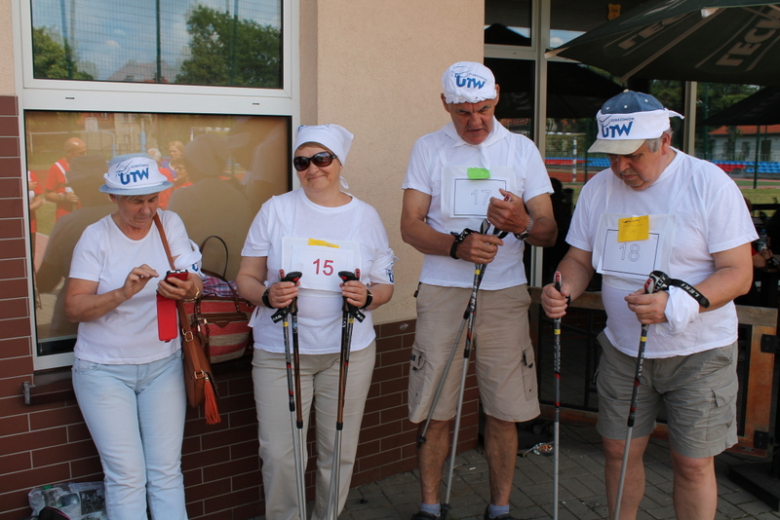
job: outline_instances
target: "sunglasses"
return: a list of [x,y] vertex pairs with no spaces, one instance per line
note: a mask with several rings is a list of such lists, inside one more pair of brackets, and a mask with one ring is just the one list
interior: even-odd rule
[[293,165],[297,171],[304,171],[308,169],[311,162],[318,167],[328,167],[337,156],[328,152],[321,152],[309,157],[298,156],[293,159]]

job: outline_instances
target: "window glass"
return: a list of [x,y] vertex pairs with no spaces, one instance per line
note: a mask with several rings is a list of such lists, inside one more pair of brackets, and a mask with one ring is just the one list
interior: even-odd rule
[[277,89],[282,87],[282,1],[278,0],[140,0],[129,2],[106,2],[102,0],[32,0],[33,75],[37,79],[62,79],[121,82],[250,87]]
[[116,211],[116,205],[97,188],[102,185],[107,161],[117,155],[146,151],[157,158],[162,171],[175,185],[160,195],[160,207],[177,212],[184,222],[191,240],[200,245],[208,236],[217,235],[226,242],[227,253],[218,241],[210,240],[204,251],[203,267],[234,280],[241,258],[241,249],[252,219],[265,200],[290,189],[289,141],[290,119],[285,117],[173,114],[26,111],[24,116],[32,240],[35,272],[36,320],[39,356],[71,352],[78,326],[67,321],[64,312],[64,297],[73,249],[85,227]]
[[[531,0],[485,0],[485,25],[490,26],[486,32],[486,43],[509,45],[530,46],[531,42],[532,19],[531,14]],[[489,38],[492,29],[496,33]]]

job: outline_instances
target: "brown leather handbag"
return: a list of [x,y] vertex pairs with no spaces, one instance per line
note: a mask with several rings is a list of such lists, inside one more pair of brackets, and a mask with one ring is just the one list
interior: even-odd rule
[[[190,319],[181,300],[176,300],[182,334],[181,343],[184,361],[184,371],[186,391],[190,406],[194,408],[204,406],[207,425],[221,422],[217,405],[216,385],[212,375],[209,359],[205,352],[198,335],[193,332]],[[175,269],[166,235],[158,215],[156,213],[153,217],[161,238],[172,269]]]

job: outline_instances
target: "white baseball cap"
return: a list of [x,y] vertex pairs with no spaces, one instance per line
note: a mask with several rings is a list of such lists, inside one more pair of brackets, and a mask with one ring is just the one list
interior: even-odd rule
[[495,99],[497,94],[494,76],[490,69],[480,63],[463,61],[452,65],[443,73],[442,82],[445,99],[448,104],[469,103],[477,103],[489,99]]
[[684,117],[678,113],[667,109],[653,96],[645,93],[626,90],[606,101],[596,116],[598,127],[598,138],[589,149],[589,153],[602,153],[620,155],[630,155],[640,148],[647,139],[654,139],[660,137],[670,126],[670,117]]
[[104,174],[105,184],[99,188],[101,192],[115,195],[130,196],[145,195],[157,193],[173,186],[159,170],[156,162],[150,155],[143,153],[136,153],[117,156],[112,159],[109,164],[108,172]]

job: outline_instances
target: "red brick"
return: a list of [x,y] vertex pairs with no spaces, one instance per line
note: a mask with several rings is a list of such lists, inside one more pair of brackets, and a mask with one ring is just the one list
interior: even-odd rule
[[12,116],[4,116],[0,116],[0,136],[6,136],[19,137],[19,118]]
[[377,412],[364,413],[361,428],[365,428],[373,426],[380,424],[380,411],[375,411]]
[[[199,500],[194,502],[188,502],[186,505],[187,513],[189,518],[201,518],[203,514],[204,509],[203,508],[203,502]],[[189,493],[186,494],[189,496]]]
[[402,406],[391,408],[380,411],[380,423],[383,424],[400,420],[405,420],[408,416],[408,407]]
[[381,467],[391,461],[399,460],[401,456],[401,449],[395,449],[385,452],[384,452],[361,459],[361,465],[366,465],[363,467]]
[[[231,477],[231,485],[233,490],[235,491],[258,487],[262,482],[262,473],[260,469],[256,469],[258,470],[237,476]],[[313,470],[306,473],[311,477],[310,481],[315,482],[313,477],[315,472]]]
[[5,116],[17,116],[18,114],[17,96],[0,96],[0,115]]
[[0,432],[5,436],[29,431],[29,423],[27,415],[17,415],[15,416],[0,418]]
[[373,379],[374,382],[381,382],[396,379],[402,377],[403,371],[401,365],[393,365],[393,366],[377,368],[374,370]]
[[373,468],[368,468],[364,470],[360,469],[361,470],[355,472],[352,479],[351,483],[352,487],[364,485],[381,479],[381,468],[375,467]]
[[[22,386],[24,382],[32,382],[32,375],[26,375],[28,376],[12,377],[4,379],[0,379],[0,397],[6,397],[23,395]],[[31,358],[17,358],[14,360],[31,360]]]
[[230,414],[228,419],[228,423],[231,429],[234,428],[249,425],[257,425],[257,420],[256,411],[253,407],[252,409],[234,412]]
[[98,454],[94,444],[91,440],[86,440],[75,443],[71,443],[63,446],[56,446],[39,450],[34,450],[32,453],[34,467],[38,467],[47,466],[58,463],[78,460],[97,456]]
[[380,387],[381,391],[381,395],[387,395],[398,392],[406,392],[408,388],[408,378],[401,378],[382,382]]
[[227,447],[222,447],[217,449],[201,451],[185,454],[182,457],[182,470],[190,470],[198,468],[202,468],[230,460],[230,449]]
[[211,449],[222,446],[225,446],[239,442],[257,438],[257,428],[253,426],[247,426],[245,427],[223,431],[211,434],[202,435],[202,443],[203,449]]
[[397,350],[402,348],[402,339],[398,336],[393,336],[395,337],[384,338],[376,340],[376,350],[378,354],[384,353],[384,352]]
[[186,437],[186,435],[183,440],[183,445],[182,450],[184,454],[197,452],[202,449],[201,446],[201,436]]
[[400,422],[392,423],[375,427],[363,429],[360,436],[361,441],[365,442],[386,437],[400,433],[403,430]]
[[58,465],[12,473],[7,473],[0,475],[0,489],[7,490],[25,490],[25,493],[34,487],[70,480],[69,464],[65,463]]
[[204,468],[203,472],[205,481],[211,481],[259,470],[259,457],[249,457],[251,458],[240,459],[235,461],[231,461]]
[[[17,239],[12,239],[0,240],[0,259],[21,258],[26,258],[27,252],[24,239],[19,238]],[[0,206],[0,217],[3,217],[2,213],[6,212],[5,206],[18,206],[18,209],[21,209],[21,202],[15,201],[4,201]],[[8,279],[8,276],[3,276],[2,279]],[[12,215],[15,216],[22,216],[21,215]]]
[[230,458],[233,460],[250,456],[257,456],[259,448],[258,438],[251,439],[253,440],[240,443],[234,444],[229,447],[230,451]]
[[187,486],[187,494],[191,496],[196,496],[202,499],[206,499],[226,494],[231,491],[230,487],[231,487],[230,479],[223,479],[216,481],[209,481],[199,485],[191,486]]
[[0,205],[0,219],[22,219],[23,215],[24,199],[20,198],[8,198],[6,199],[0,199],[3,202]]
[[416,431],[403,432],[393,436],[384,438],[380,440],[380,448],[382,452],[385,452],[392,449],[409,445],[416,445],[417,439],[417,432]]
[[380,355],[380,366],[388,366],[396,364],[407,363],[410,361],[410,357],[411,353],[409,349],[400,348],[402,349],[389,351],[385,352]]
[[210,514],[218,512],[224,513],[220,518],[237,518],[234,516],[223,516],[229,513],[235,504],[240,504],[256,502],[259,500],[259,494],[257,489],[246,489],[241,491],[232,493],[211,499],[205,501],[204,505],[206,513]]
[[[27,277],[26,261],[22,258],[15,258],[11,259],[0,259],[0,279],[7,280],[22,278]],[[22,253],[25,247],[22,244]],[[3,244],[4,248],[8,244]],[[18,256],[24,256],[23,254]]]
[[[33,373],[33,366],[32,357],[19,357],[17,358],[8,358],[3,361],[3,374],[5,377],[28,376]],[[7,394],[0,394],[0,397],[5,397],[9,395],[17,395],[21,396],[23,394],[21,380],[13,393]],[[0,322],[0,328],[10,321],[15,321],[13,320],[9,320]]]
[[11,280],[0,280],[0,294],[5,298],[24,298],[28,297],[28,282],[24,277]]
[[72,424],[67,427],[68,435],[68,442],[74,442],[86,439],[91,439],[91,436],[87,427],[85,423],[79,423],[75,424]]
[[184,483],[186,489],[190,488],[191,486],[198,485],[203,483],[203,479],[201,467],[193,470],[187,471],[183,471]]
[[56,409],[36,412],[30,414],[30,419],[31,429],[35,430],[67,425],[83,423],[83,417],[78,406],[68,406]]
[[[53,428],[55,429],[41,430],[2,437],[2,442],[0,442],[0,455],[4,455],[59,445],[63,445],[67,443],[66,428]],[[1,485],[0,489],[3,489]]]
[[3,469],[3,473],[10,473],[28,470],[32,468],[31,456],[30,452],[24,452],[0,457],[0,465]]
[[378,335],[381,338],[399,335],[412,335],[413,337],[416,327],[416,320],[405,320],[405,321],[386,323],[379,326],[380,328]]
[[79,480],[92,482],[101,481],[103,480],[103,476],[102,467],[98,456],[87,458],[72,461],[70,464],[71,468],[71,478],[74,480]]
[[18,136],[16,137],[0,137],[0,157],[19,157],[19,140]]
[[[17,238],[22,237],[25,230],[23,219],[19,218],[10,218],[6,219],[0,219],[0,239]],[[0,178],[0,190],[4,189],[7,182],[3,182]],[[18,185],[18,181],[14,183]],[[1,190],[0,193],[4,193]]]
[[381,444],[380,440],[373,440],[369,442],[360,442],[357,449],[357,454],[356,458],[360,459],[364,457],[370,456],[380,452]]
[[9,318],[29,317],[29,302],[27,298],[16,298],[14,299],[0,299],[0,314],[4,319]]

